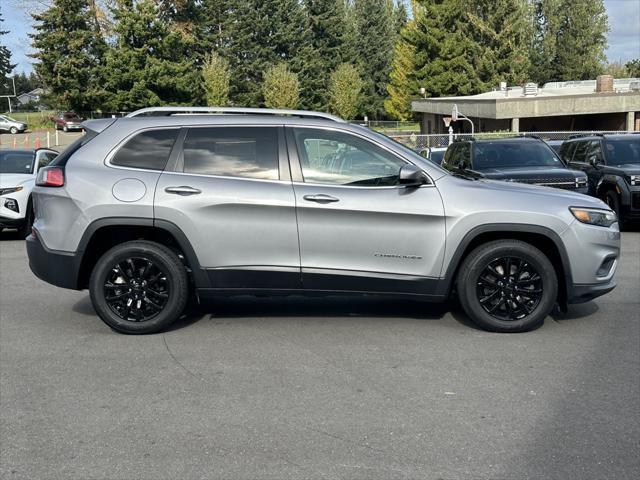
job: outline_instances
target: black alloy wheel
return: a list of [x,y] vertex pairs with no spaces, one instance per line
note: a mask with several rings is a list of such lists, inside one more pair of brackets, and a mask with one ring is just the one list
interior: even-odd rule
[[509,256],[492,260],[481,273],[477,281],[477,292],[478,300],[485,312],[500,320],[513,321],[522,319],[533,312],[540,303],[543,295],[543,285],[542,278],[533,266],[522,258]]
[[145,334],[163,331],[179,318],[187,303],[189,292],[189,281],[185,265],[176,253],[165,245],[145,240],[137,240],[119,244],[104,253],[94,266],[89,283],[91,300],[96,312],[105,323],[118,332],[132,334]]
[[522,240],[510,239],[489,241],[477,247],[466,256],[459,269],[456,281],[457,292],[461,305],[471,321],[483,329],[496,332],[522,332],[534,329],[542,324],[558,299],[558,280],[556,271],[548,256],[535,246]]
[[130,257],[114,265],[104,284],[104,292],[105,300],[110,309],[123,320],[137,322],[142,322],[150,320],[160,313],[166,305],[170,292],[170,286],[167,280],[167,276],[161,267],[148,258],[140,257]]

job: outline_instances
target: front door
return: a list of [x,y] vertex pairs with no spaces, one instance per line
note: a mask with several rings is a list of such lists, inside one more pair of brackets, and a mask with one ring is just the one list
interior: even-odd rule
[[176,224],[191,242],[202,268],[206,269],[213,288],[300,288],[299,254],[294,195],[289,175],[282,127],[217,127],[193,127],[187,129],[175,163],[174,171],[164,171],[157,184],[154,208],[155,219]]
[[327,128],[292,128],[286,130],[296,198],[303,285],[306,289],[369,291],[415,293],[429,294],[441,272],[445,242],[445,226],[442,200],[434,184],[426,185],[417,188],[398,185],[399,169],[408,162],[383,146],[355,133]]

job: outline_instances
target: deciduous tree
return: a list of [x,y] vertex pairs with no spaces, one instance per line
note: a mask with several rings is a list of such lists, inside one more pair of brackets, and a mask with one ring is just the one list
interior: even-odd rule
[[270,68],[265,72],[262,90],[264,98],[264,104],[267,108],[288,109],[295,109],[299,103],[299,85],[298,76],[289,70],[288,66],[284,62]]
[[206,56],[202,69],[203,84],[205,92],[205,97],[207,105],[212,106],[226,106],[229,102],[230,75],[228,62],[214,52]]
[[362,98],[362,92],[364,85],[358,71],[353,65],[349,64],[343,63],[331,74],[329,85],[329,94],[330,102],[329,107],[330,111],[344,119],[351,120],[355,118],[359,112]]

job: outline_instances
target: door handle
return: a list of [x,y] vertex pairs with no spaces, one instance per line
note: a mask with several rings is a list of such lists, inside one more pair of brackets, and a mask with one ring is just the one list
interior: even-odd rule
[[323,194],[317,194],[313,195],[305,195],[303,196],[304,200],[310,201],[323,204],[337,202],[339,201],[339,199],[335,197],[329,195]]
[[175,194],[185,196],[197,194],[201,194],[201,190],[188,186],[175,186],[173,187],[166,187],[164,191],[171,194]]

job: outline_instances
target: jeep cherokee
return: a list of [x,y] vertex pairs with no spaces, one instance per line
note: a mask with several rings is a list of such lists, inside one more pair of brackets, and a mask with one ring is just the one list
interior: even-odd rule
[[162,107],[139,110],[125,118],[85,121],[86,135],[69,147],[48,167],[40,171],[34,193],[35,223],[26,243],[31,269],[40,278],[59,287],[88,290],[96,312],[107,325],[123,333],[149,333],[164,330],[182,314],[191,292],[198,298],[230,294],[374,293],[441,301],[456,293],[469,318],[484,329],[514,333],[538,327],[554,305],[587,301],[613,289],[620,240],[616,214],[598,199],[558,189],[455,176],[383,135],[326,114],[300,111],[195,107]]

